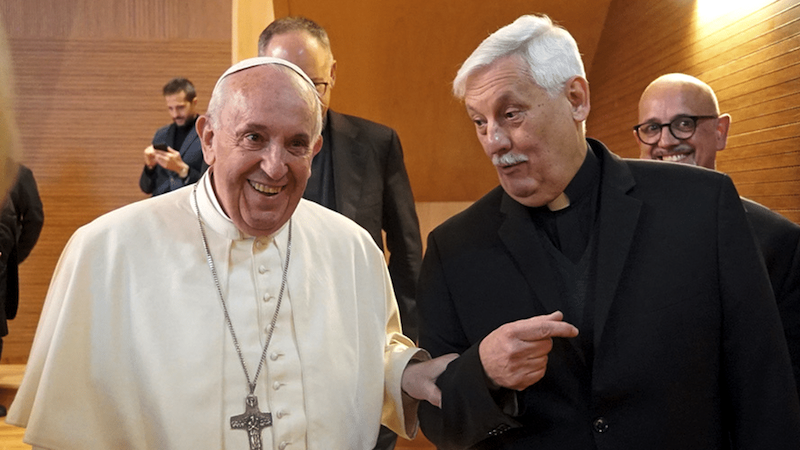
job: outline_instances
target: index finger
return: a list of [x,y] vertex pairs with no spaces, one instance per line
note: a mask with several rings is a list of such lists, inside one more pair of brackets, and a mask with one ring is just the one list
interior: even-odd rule
[[579,331],[576,327],[569,323],[563,321],[563,314],[557,310],[556,312],[545,316],[537,316],[518,321],[519,328],[517,330],[518,338],[525,341],[532,341],[556,337],[572,338],[577,336]]

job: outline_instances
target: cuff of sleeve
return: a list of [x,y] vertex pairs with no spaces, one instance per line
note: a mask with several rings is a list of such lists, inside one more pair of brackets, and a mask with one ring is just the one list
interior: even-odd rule
[[400,342],[396,339],[392,349],[387,352],[386,357],[390,360],[386,372],[384,403],[382,418],[382,423],[403,438],[411,440],[415,437],[418,429],[418,419],[417,412],[419,401],[411,397],[402,391],[402,375],[407,365],[412,361],[425,361],[431,359],[427,351],[416,347],[403,335]]

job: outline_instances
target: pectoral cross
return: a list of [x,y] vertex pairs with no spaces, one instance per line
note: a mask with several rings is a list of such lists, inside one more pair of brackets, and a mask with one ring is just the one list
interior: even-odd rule
[[230,421],[232,429],[242,429],[247,430],[249,437],[250,450],[262,450],[261,436],[261,432],[264,428],[272,425],[272,419],[270,413],[261,412],[258,407],[258,401],[255,395],[251,394],[246,397],[246,408],[243,414],[232,416]]

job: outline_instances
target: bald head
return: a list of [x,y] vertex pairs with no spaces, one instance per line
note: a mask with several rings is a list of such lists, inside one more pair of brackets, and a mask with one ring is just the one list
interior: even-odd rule
[[[639,124],[642,129],[649,127],[654,130],[659,125],[672,123],[674,125],[662,127],[657,142],[644,143],[640,137],[644,134],[634,135],[640,145],[640,158],[663,160],[695,165],[715,169],[716,151],[724,150],[731,118],[727,114],[720,116],[718,103],[715,93],[707,84],[692,76],[675,73],[661,76],[652,82],[644,91],[639,102]],[[679,130],[687,130],[694,121],[694,131],[681,134]]]
[[675,73],[661,76],[650,83],[643,93],[639,103],[639,110],[641,115],[643,105],[653,101],[659,101],[665,98],[665,94],[673,94],[677,93],[685,98],[688,106],[705,115],[719,115],[719,108],[717,99],[713,90],[707,84],[696,78],[685,74]]
[[[328,40],[319,38],[319,35],[303,28],[291,28],[286,30],[280,29],[269,34],[269,39],[262,39],[259,43],[259,56],[265,56],[281,58],[296,64],[309,76],[319,92],[323,107],[323,115],[327,112],[330,102],[331,90],[335,83],[336,75],[336,63],[331,52]],[[269,27],[262,33],[262,37],[267,34]]]

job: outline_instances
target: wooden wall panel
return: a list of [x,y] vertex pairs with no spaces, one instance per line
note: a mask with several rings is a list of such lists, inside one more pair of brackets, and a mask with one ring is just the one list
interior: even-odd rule
[[149,143],[156,129],[170,122],[161,93],[163,84],[174,76],[185,76],[194,82],[198,90],[200,109],[204,111],[216,79],[231,63],[231,28],[230,3],[213,0],[188,1],[176,0],[98,0],[88,1],[0,0],[0,13],[5,23],[14,60],[17,96],[15,105],[23,144],[23,162],[33,170],[45,208],[45,226],[40,239],[28,260],[20,266],[21,294],[19,315],[10,325],[10,333],[5,339],[1,363],[25,363],[51,275],[64,245],[78,227],[111,210],[146,197],[139,189],[138,182],[142,167],[142,151]]
[[[669,72],[683,72],[697,77],[711,85],[719,97],[721,111],[731,114],[732,122],[727,148],[717,156],[717,169],[731,175],[740,193],[778,211],[796,222],[800,222],[800,5],[794,0],[762,1],[760,7],[751,1],[749,10],[736,10],[711,20],[697,15],[695,1],[613,0],[589,76],[592,96],[592,110],[587,125],[588,135],[600,139],[619,155],[638,158],[638,147],[631,130],[638,120],[638,99],[647,84],[658,76]],[[720,2],[720,9],[731,6]]]

